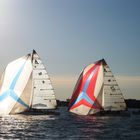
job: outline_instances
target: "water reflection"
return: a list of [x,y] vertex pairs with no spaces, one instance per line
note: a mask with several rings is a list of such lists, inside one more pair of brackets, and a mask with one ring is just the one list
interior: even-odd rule
[[34,116],[28,115],[30,116],[21,115],[5,116],[7,117],[0,118],[0,139],[68,139],[72,140],[79,139],[86,139],[84,140],[91,139],[128,139],[126,138],[133,139],[139,139],[140,135],[140,117],[136,116],[126,117],[102,117],[84,116],[80,116],[74,115],[68,112],[66,108],[60,108],[59,111],[60,111],[60,115],[52,116],[54,115],[40,115]]

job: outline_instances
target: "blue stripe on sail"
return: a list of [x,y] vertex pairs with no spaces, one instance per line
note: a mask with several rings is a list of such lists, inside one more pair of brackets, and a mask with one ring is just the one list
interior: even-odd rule
[[25,103],[24,102],[23,100],[22,102],[22,98],[21,100],[15,92],[14,89],[17,82],[20,76],[20,74],[21,74],[26,63],[26,61],[19,70],[18,73],[17,73],[9,87],[9,91],[8,89],[5,93],[4,91],[3,93],[0,97],[0,101],[4,100],[6,98],[10,95],[11,97],[22,105],[28,108],[30,107]]
[[90,75],[87,80],[84,87],[83,92],[87,92],[86,91],[89,85],[90,81],[94,74],[96,70],[96,68],[95,68]]
[[68,108],[70,108],[81,100],[84,99],[89,103],[95,106],[96,106],[96,103],[90,99],[90,98],[86,93],[82,92],[81,92],[77,99],[71,103],[70,107]]
[[10,90],[14,89],[15,86],[17,81],[19,78],[22,71],[24,67],[26,62],[25,62],[19,70],[15,77],[10,85],[9,89],[12,89]]
[[21,100],[13,90],[10,90],[10,96],[19,103],[28,108],[30,107],[25,103],[25,102]]
[[95,104],[94,103],[89,97],[86,93],[82,92],[81,92],[76,101],[75,104],[77,103],[82,99],[84,99],[91,104]]
[[8,92],[4,92],[0,97],[0,101],[1,101],[8,97],[10,93]]

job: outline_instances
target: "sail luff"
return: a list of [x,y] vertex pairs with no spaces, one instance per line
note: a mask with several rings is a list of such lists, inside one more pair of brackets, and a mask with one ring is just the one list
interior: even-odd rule
[[32,54],[31,52],[31,57],[32,69],[32,73],[31,77],[32,81],[31,89],[31,93],[30,104],[29,102],[30,110],[32,108],[33,98],[34,94],[33,90],[34,86],[33,75],[33,56],[35,52],[34,51],[36,50],[33,50]]
[[31,109],[32,108],[33,96],[34,95],[33,92],[33,83],[34,85],[33,80],[33,70],[31,76],[32,81],[31,86],[31,94],[29,104],[29,108]]

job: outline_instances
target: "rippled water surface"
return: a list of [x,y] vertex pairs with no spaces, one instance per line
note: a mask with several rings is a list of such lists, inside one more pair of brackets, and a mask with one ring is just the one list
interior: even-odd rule
[[111,139],[115,140],[122,139],[135,140],[139,140],[140,138],[140,115],[132,115],[129,117],[103,117],[83,116],[79,116],[69,113],[65,107],[64,107],[57,109],[60,113],[60,115],[35,115],[37,116],[29,115],[30,116],[22,115],[16,115],[8,116],[0,118],[0,139],[29,139],[27,140],[36,139],[54,139],[59,140],[63,139],[74,140],[82,140],[80,139],[88,140],[93,139],[102,140],[106,139],[107,140]]

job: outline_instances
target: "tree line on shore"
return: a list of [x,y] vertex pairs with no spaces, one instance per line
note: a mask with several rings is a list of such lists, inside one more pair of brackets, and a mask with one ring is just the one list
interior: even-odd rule
[[[140,108],[140,100],[132,99],[125,99],[126,104],[128,108]],[[65,100],[67,101],[63,101],[57,100],[57,105],[60,106],[68,106],[70,99]]]

